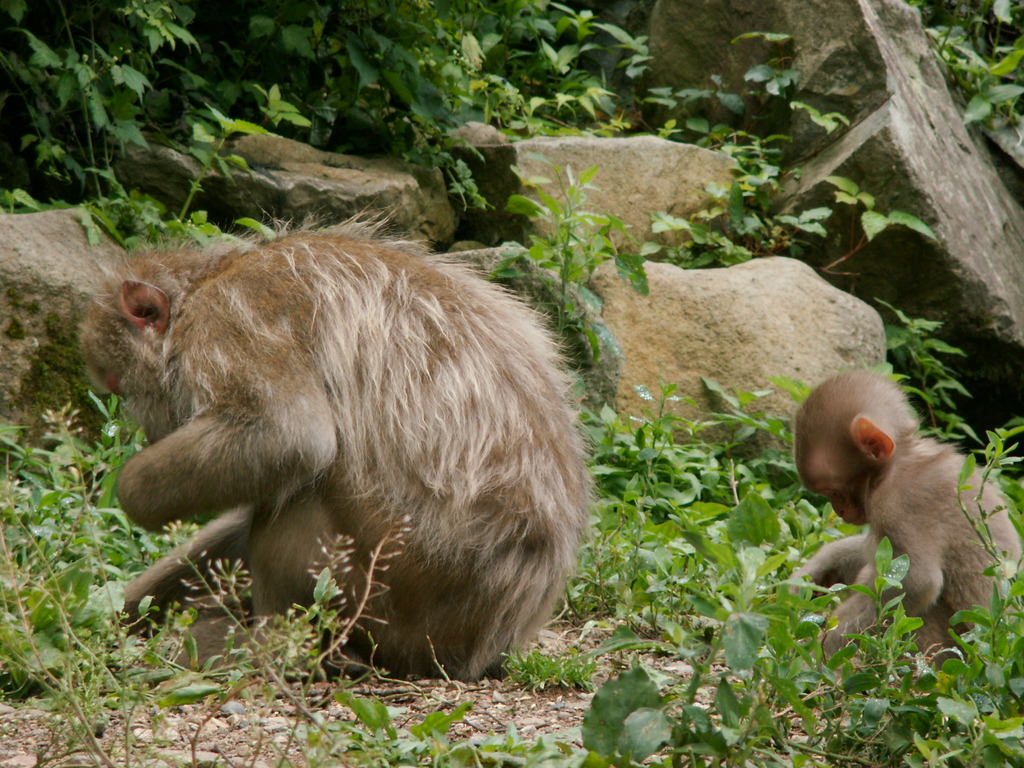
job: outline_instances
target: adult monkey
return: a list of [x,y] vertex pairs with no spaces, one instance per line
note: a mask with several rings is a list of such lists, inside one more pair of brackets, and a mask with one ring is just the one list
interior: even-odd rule
[[[847,371],[830,378],[813,391],[797,412],[794,423],[796,464],[804,486],[829,498],[836,513],[847,523],[869,526],[866,532],[825,544],[795,575],[806,576],[822,587],[838,583],[874,586],[876,546],[887,536],[896,555],[908,554],[911,565],[902,584],[906,614],[922,618],[923,624],[916,632],[917,646],[931,655],[950,646],[951,619],[958,611],[989,603],[993,581],[983,572],[994,562],[967,516],[986,522],[994,548],[1012,561],[1020,560],[1021,541],[1006,511],[1006,503],[991,480],[983,486],[980,471],[968,480],[973,489],[958,494],[959,474],[965,458],[953,446],[917,433],[918,422],[903,391],[885,376],[867,371]],[[854,591],[834,611],[839,623],[823,637],[823,649],[830,655],[849,642],[845,635],[865,632],[876,621],[875,604],[870,597]]]
[[401,529],[401,547],[373,577],[385,587],[372,597],[348,651],[395,674],[430,675],[440,666],[453,678],[471,680],[495,669],[503,652],[531,635],[547,618],[573,564],[585,525],[590,486],[567,379],[560,370],[556,349],[533,312],[471,271],[405,244],[382,240],[372,227],[353,223],[329,230],[286,233],[265,246],[228,244],[210,252],[192,248],[151,252],[132,259],[108,279],[83,323],[82,342],[91,377],[98,386],[120,395],[151,441],[120,470],[119,501],[131,519],[150,530],[202,513],[225,513],[127,587],[129,612],[148,594],[161,609],[188,596],[187,578],[223,559],[241,561],[252,576],[252,613],[269,616],[312,601],[314,576],[327,562],[324,547],[343,535],[353,542],[353,569],[335,576],[350,595],[365,590],[371,552]]

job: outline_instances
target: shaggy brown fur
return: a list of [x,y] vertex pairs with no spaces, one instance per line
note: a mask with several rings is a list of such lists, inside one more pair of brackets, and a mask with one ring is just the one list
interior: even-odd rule
[[335,576],[355,593],[364,586],[369,554],[382,540],[402,529],[402,547],[374,577],[385,586],[371,601],[352,649],[376,648],[372,661],[397,674],[432,674],[438,662],[452,678],[474,679],[497,664],[500,654],[529,636],[546,620],[570,570],[584,529],[590,488],[568,387],[554,345],[531,310],[465,268],[379,237],[358,224],[325,231],[286,233],[268,245],[156,251],[131,259],[108,281],[82,327],[83,345],[94,382],[121,393],[129,410],[144,427],[152,444],[123,467],[117,491],[130,518],[151,530],[200,513],[225,512],[184,547],[153,566],[127,588],[129,609],[149,594],[163,607],[186,596],[183,578],[221,558],[241,560],[251,573],[254,614],[269,615],[312,600],[313,576],[324,563],[323,545],[343,535],[354,542],[353,571]]

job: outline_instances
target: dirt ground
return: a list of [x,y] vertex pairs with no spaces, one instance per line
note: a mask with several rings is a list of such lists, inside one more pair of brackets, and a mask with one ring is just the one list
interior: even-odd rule
[[[16,707],[0,703],[0,768],[14,768],[146,765],[155,768],[191,766],[198,768],[272,768],[283,763],[303,765],[308,743],[296,724],[356,719],[351,710],[334,700],[338,684],[316,683],[302,697],[298,683],[272,701],[232,700],[223,705],[203,703],[166,708],[135,709],[128,717],[114,712],[106,723],[96,723],[92,745],[69,744],[67,721],[75,713],[46,711],[27,705]],[[557,687],[533,691],[503,680],[487,679],[471,684],[440,680],[399,681],[374,679],[347,687],[355,696],[379,700],[391,709],[393,725],[399,729],[421,722],[424,716],[435,711],[452,712],[460,703],[471,702],[471,709],[448,731],[449,742],[474,741],[508,733],[512,726],[520,739],[529,742],[543,735],[581,748],[580,728],[594,693]],[[589,649],[596,647],[607,633],[590,631],[583,635],[576,629],[544,630],[538,643],[545,652],[557,653],[568,648]],[[613,654],[600,657],[594,681],[595,691],[612,673],[633,661]],[[677,661],[644,656],[643,663],[669,673],[686,676],[687,669]],[[132,747],[126,755],[126,731],[130,731]]]

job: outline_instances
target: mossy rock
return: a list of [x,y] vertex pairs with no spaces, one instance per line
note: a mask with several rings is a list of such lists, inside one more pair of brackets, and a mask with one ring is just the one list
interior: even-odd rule
[[78,338],[78,327],[103,264],[122,260],[123,251],[107,239],[92,243],[82,224],[83,211],[63,210],[19,215],[0,215],[0,421],[25,427],[30,440],[42,440],[48,429],[47,412],[59,413],[68,409],[78,412],[73,424],[87,433],[98,433],[103,420],[91,398]]

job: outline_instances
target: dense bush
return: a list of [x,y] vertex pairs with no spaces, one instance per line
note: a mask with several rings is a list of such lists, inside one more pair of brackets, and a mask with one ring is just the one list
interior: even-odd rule
[[1,0],[0,5],[0,64],[7,84],[0,86],[0,138],[23,162],[38,197],[100,195],[104,187],[102,174],[120,144],[144,142],[144,134],[160,141],[187,142],[198,125],[212,126],[208,108],[332,150],[357,153],[386,152],[425,162],[436,160],[449,131],[468,120],[485,120],[520,132],[598,118],[614,111],[614,98],[585,64],[597,49],[597,34],[634,52],[625,62],[634,76],[642,70],[643,46],[614,26],[597,23],[592,13],[545,0],[507,0],[436,2],[417,0],[357,0],[349,2],[238,0],[201,4],[183,0],[93,0],[83,3],[60,0]]

